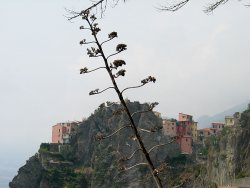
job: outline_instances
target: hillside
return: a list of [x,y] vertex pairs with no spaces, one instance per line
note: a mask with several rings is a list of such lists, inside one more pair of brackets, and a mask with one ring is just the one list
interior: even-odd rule
[[[146,167],[142,165],[129,169],[133,165],[144,162],[143,157],[138,150],[134,155],[130,155],[138,149],[137,145],[132,136],[130,129],[125,128],[107,139],[99,140],[98,139],[111,133],[120,128],[127,122],[127,117],[121,110],[121,106],[118,104],[109,107],[100,106],[88,119],[80,123],[72,136],[70,145],[48,144],[43,142],[37,154],[31,157],[24,166],[20,168],[18,174],[10,183],[10,188],[85,188],[89,187],[96,188],[118,187],[147,188],[154,188],[155,185],[149,172]],[[201,188],[215,188],[220,185],[227,185],[244,181],[250,183],[246,178],[250,177],[250,108],[242,113],[237,125],[231,128],[225,128],[220,135],[209,137],[204,144],[200,143],[193,143],[193,155],[180,155],[179,145],[175,143],[158,148],[150,153],[151,156],[160,173],[159,173],[165,187]],[[162,119],[156,116],[152,111],[148,113],[138,113],[134,117],[137,126],[141,128],[148,129],[154,128],[160,129],[162,125]],[[164,135],[161,130],[153,133],[143,132],[140,133],[148,149],[157,144],[169,142],[170,138]],[[141,104],[138,102],[128,102],[129,109],[133,112],[144,110],[148,108],[148,104]],[[129,161],[129,156],[133,156]]]
[[[42,144],[37,154],[29,159],[24,167],[20,168],[18,174],[10,184],[10,188],[47,187],[137,187],[155,187],[150,174],[144,166],[140,166],[124,172],[119,172],[119,169],[123,169],[143,162],[143,157],[138,151],[130,160],[126,161],[126,157],[130,156],[138,147],[136,142],[132,136],[132,131],[128,128],[121,131],[109,138],[101,141],[96,140],[96,135],[101,133],[107,135],[113,132],[127,123],[127,118],[125,114],[121,112],[121,106],[117,104],[110,107],[100,107],[85,121],[80,124],[72,137],[70,145],[62,145],[59,152],[57,144]],[[163,165],[166,158],[171,159],[179,155],[179,146],[175,143],[154,150],[150,153],[157,167]],[[158,117],[152,112],[135,114],[134,119],[137,126],[146,129],[157,128],[162,128],[162,119]],[[170,138],[163,135],[163,131],[153,133],[141,132],[141,135],[148,149],[157,144],[169,142]],[[133,112],[148,109],[148,104],[141,104],[138,102],[128,102],[129,109]],[[168,179],[172,179],[170,174]]]

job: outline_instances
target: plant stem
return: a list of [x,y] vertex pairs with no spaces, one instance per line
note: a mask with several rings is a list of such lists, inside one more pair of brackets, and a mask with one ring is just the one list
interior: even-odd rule
[[123,105],[127,115],[131,124],[131,127],[137,140],[138,144],[142,151],[145,157],[147,163],[150,169],[151,173],[158,188],[163,188],[161,181],[157,173],[156,174],[156,169],[150,157],[148,152],[145,147],[141,137],[136,126],[131,114],[125,101],[121,92],[118,87],[114,77],[113,76],[112,72],[108,64],[108,61],[105,55],[101,45],[97,38],[96,34],[94,31],[94,29],[88,18],[86,18],[86,22],[87,21],[89,25],[95,40],[97,45],[99,49],[104,62],[106,67],[106,69],[109,75],[115,90],[117,94],[122,105]]

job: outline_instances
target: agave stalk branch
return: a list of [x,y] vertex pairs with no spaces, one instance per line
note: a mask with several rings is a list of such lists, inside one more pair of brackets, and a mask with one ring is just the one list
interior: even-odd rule
[[149,149],[148,152],[149,153],[153,151],[155,149],[162,146],[168,145],[174,142],[176,140],[174,139],[170,141],[170,142],[162,144],[156,145]]
[[131,125],[126,125],[118,129],[111,134],[107,136],[104,136],[104,139],[111,137],[120,131],[125,128],[131,127]]
[[90,22],[88,16],[86,19],[92,31],[93,35],[93,36],[100,51],[100,53],[102,57],[106,67],[106,69],[113,84],[115,90],[118,96],[121,103],[124,107],[125,111],[126,112],[130,122],[131,126],[132,129],[137,140],[138,144],[141,149],[143,153],[147,163],[146,163],[149,167],[152,175],[158,188],[163,188],[161,181],[161,180],[156,172],[155,174],[155,171],[156,169],[150,157],[148,152],[145,147],[141,137],[139,133],[135,123],[133,119],[126,103],[120,90],[119,89],[111,70],[109,66],[108,59],[105,55],[101,45],[99,41],[95,32],[94,31],[93,33],[94,29]]

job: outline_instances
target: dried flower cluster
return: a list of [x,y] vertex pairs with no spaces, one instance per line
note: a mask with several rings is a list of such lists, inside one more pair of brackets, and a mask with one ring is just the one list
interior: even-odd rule
[[92,14],[90,17],[90,18],[92,21],[93,22],[97,19],[95,15],[96,14]]
[[83,67],[85,68],[80,69],[80,74],[83,74],[88,72],[88,68],[87,67]]
[[97,23],[94,23],[93,26],[92,35],[95,35],[100,31],[102,30],[99,28]]
[[103,134],[99,132],[98,132],[95,137],[97,141],[98,140],[99,141],[105,138],[104,134]]
[[160,103],[157,102],[153,102],[155,103],[151,103],[149,106],[149,109],[152,110],[154,109],[152,108],[154,108]]
[[96,90],[90,91],[89,95],[94,95],[99,93],[99,89],[94,89]]
[[116,48],[117,53],[118,52],[121,52],[125,50],[127,50],[127,45],[125,44],[118,44]]
[[121,66],[126,65],[125,61],[123,60],[114,60],[113,65],[111,65],[111,68],[115,68],[116,69]]
[[117,32],[113,31],[114,32],[111,32],[108,36],[109,39],[112,39],[118,37]]
[[89,10],[87,11],[83,10],[83,12],[82,10],[80,14],[82,17],[82,19],[84,19],[88,18],[89,14]]
[[126,70],[124,69],[122,69],[118,71],[114,77],[117,78],[120,76],[125,76],[125,74]]
[[87,48],[87,55],[90,57],[96,57],[101,53],[100,49],[97,49],[93,47],[89,48],[91,49]]
[[80,41],[79,44],[82,45],[86,43],[86,39],[84,39]]
[[146,84],[150,82],[151,82],[155,83],[156,81],[155,77],[150,76],[147,78],[142,80],[141,82],[142,84]]

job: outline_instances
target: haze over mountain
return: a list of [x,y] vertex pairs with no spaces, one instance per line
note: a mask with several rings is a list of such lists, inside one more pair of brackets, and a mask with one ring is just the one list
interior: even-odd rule
[[246,102],[239,105],[237,105],[229,109],[219,113],[212,116],[205,115],[198,118],[199,128],[201,128],[210,127],[212,122],[224,122],[225,115],[226,116],[230,116],[234,114],[236,112],[241,112],[247,108],[247,106],[250,102],[250,100],[246,101]]

